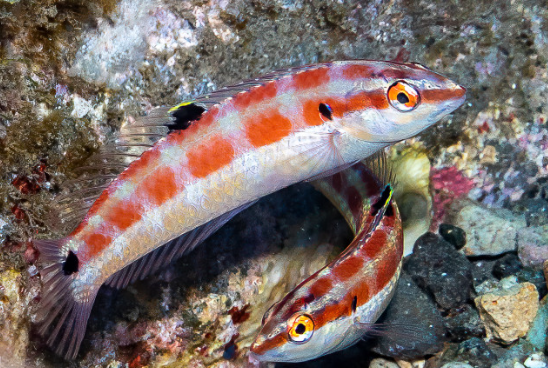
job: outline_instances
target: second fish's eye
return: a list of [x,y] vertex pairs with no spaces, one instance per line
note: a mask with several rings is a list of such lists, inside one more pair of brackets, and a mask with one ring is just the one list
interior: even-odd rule
[[398,81],[391,86],[388,90],[388,99],[391,105],[398,110],[403,112],[407,112],[412,110],[416,108],[420,101],[420,96],[417,90],[412,86],[407,83],[402,81]]
[[301,343],[307,342],[312,336],[314,331],[314,323],[311,317],[305,314],[299,314],[290,318],[288,325],[288,332],[290,340],[294,342]]

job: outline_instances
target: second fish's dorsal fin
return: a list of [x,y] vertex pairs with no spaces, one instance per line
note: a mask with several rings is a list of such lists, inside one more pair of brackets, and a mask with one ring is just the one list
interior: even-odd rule
[[54,230],[65,233],[74,229],[84,217],[89,209],[102,192],[109,186],[111,182],[144,152],[150,149],[154,144],[174,131],[184,131],[193,124],[198,124],[203,114],[213,107],[242,94],[250,93],[255,89],[283,78],[313,69],[326,68],[329,64],[303,66],[276,71],[259,78],[247,80],[198,97],[193,100],[184,102],[172,107],[162,107],[154,109],[146,116],[128,120],[121,128],[115,138],[107,141],[97,154],[91,157],[85,167],[80,168],[82,175],[76,179],[64,184],[65,190],[56,200],[56,204],[52,210],[48,225]]

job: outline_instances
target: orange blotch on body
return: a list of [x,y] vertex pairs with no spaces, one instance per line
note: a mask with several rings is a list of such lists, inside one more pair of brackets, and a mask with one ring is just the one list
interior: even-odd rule
[[345,79],[352,80],[371,77],[371,76],[374,72],[374,68],[364,65],[359,65],[355,64],[357,65],[349,65],[344,67],[343,72],[343,76]]
[[178,191],[175,175],[172,169],[168,167],[164,167],[156,170],[144,180],[136,190],[136,194],[142,196],[154,205],[158,206],[176,195]]
[[187,154],[189,170],[191,174],[198,178],[203,178],[229,164],[233,160],[235,153],[233,146],[229,141],[219,136],[215,136],[209,140],[189,150]]
[[142,206],[134,201],[129,200],[127,201],[123,201],[115,206],[110,210],[108,215],[106,216],[105,221],[112,226],[116,227],[122,231],[128,228],[135,223],[141,219],[143,210]]
[[247,123],[247,136],[250,143],[255,147],[260,147],[277,142],[291,133],[292,129],[292,125],[291,121],[283,116],[278,112],[273,112],[265,114],[265,116],[255,121],[254,120]]
[[275,97],[277,93],[277,88],[276,81],[271,81],[261,86],[255,87],[246,92],[240,93],[235,96],[234,101],[234,107],[239,110],[247,109],[253,105],[260,104],[266,102],[266,101]]
[[351,278],[357,274],[363,268],[364,264],[364,259],[358,255],[359,256],[349,256],[344,260],[336,264],[330,273],[340,281],[343,282]]
[[329,276],[326,276],[322,277],[317,280],[310,286],[309,293],[315,296],[316,297],[320,297],[324,295],[328,292],[330,291],[333,286],[332,282]]
[[366,245],[365,245],[363,250],[366,255],[371,259],[375,258],[381,251],[382,249],[387,247],[387,237],[386,232],[381,230],[376,230],[372,235],[367,241]]
[[317,69],[306,70],[298,73],[293,76],[293,85],[296,90],[303,90],[315,88],[320,86],[329,82],[330,78],[329,73],[329,68],[326,67],[316,68]]
[[85,244],[85,249],[82,250],[84,255],[79,261],[89,260],[91,259],[103,251],[111,243],[112,239],[111,235],[106,235],[98,231],[91,233],[87,234],[82,237],[82,240]]

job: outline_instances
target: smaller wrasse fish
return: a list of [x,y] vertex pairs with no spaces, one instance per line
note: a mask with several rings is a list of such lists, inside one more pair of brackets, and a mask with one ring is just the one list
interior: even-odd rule
[[[414,136],[460,106],[465,98],[465,89],[454,82],[420,65],[366,60],[349,60],[332,62],[285,70],[217,91],[171,108],[160,108],[131,126],[119,137],[119,144],[104,151],[98,169],[98,182],[90,189],[99,191],[92,195],[88,192],[67,193],[68,197],[82,198],[82,203],[76,202],[67,209],[70,219],[77,219],[77,226],[63,239],[34,241],[41,254],[43,290],[37,320],[41,325],[39,331],[55,351],[69,359],[75,359],[84,336],[88,319],[98,291],[103,284],[119,288],[147,275],[191,250],[235,215],[260,198],[292,184],[328,176],[352,165],[393,143]],[[120,167],[122,171],[115,174],[105,170]]]
[[265,313],[261,329],[250,349],[252,357],[260,361],[279,362],[299,362],[312,359],[347,348],[361,339],[370,329],[391,300],[400,274],[403,251],[403,232],[399,212],[392,198],[393,182],[388,174],[382,178],[374,175],[361,163],[321,181],[314,183],[340,210],[356,235],[352,242],[340,256],[301,283]]

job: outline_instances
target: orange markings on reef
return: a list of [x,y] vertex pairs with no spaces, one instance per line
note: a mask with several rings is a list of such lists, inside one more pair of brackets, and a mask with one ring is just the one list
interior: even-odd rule
[[354,276],[363,268],[364,264],[364,258],[358,255],[359,256],[350,256],[341,262],[337,263],[333,269],[331,270],[331,274],[335,277],[342,282],[348,280]]
[[292,130],[292,124],[290,120],[282,115],[278,112],[268,113],[263,117],[256,121],[252,121],[246,124],[247,126],[247,136],[251,144],[256,147],[260,147],[274,143],[289,135]]
[[163,167],[156,170],[144,180],[136,191],[138,193],[144,193],[144,197],[152,204],[158,206],[160,205],[177,194],[178,190],[175,179],[175,175],[172,169],[168,167]]
[[140,220],[142,216],[143,207],[135,201],[129,200],[124,201],[115,206],[110,210],[108,215],[105,219],[106,222],[122,231],[126,229],[136,222]]
[[343,68],[343,76],[345,79],[352,80],[369,77],[373,74],[375,69],[369,66],[363,65],[349,65]]
[[216,136],[208,141],[189,150],[187,154],[189,169],[192,175],[199,178],[203,178],[223,167],[229,164],[233,160],[235,153],[233,146],[229,141],[219,136]]
[[237,109],[242,110],[256,104],[259,104],[275,97],[277,93],[277,88],[276,81],[271,81],[261,86],[251,88],[249,91],[237,94],[234,99],[234,107]]
[[293,76],[293,84],[296,90],[303,90],[315,88],[320,86],[329,82],[330,79],[329,74],[329,68],[325,67],[322,67],[314,69],[306,70],[298,73]]
[[109,245],[112,240],[112,237],[108,235],[105,235],[97,231],[87,234],[82,237],[82,240],[86,246],[84,251],[85,255],[81,261],[87,260],[91,259],[101,252]]

